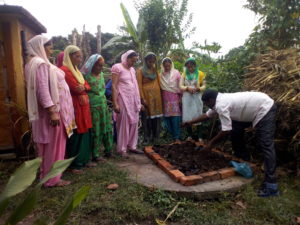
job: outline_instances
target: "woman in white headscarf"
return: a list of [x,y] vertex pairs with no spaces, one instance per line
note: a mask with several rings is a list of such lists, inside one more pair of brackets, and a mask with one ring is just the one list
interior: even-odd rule
[[181,113],[181,92],[179,86],[181,76],[179,71],[174,68],[174,65],[171,59],[167,57],[162,60],[160,79],[160,84],[162,95],[163,103],[164,121],[168,131],[169,131],[172,136],[174,141],[178,143],[180,142],[180,135]]
[[[64,160],[66,143],[67,137],[72,135],[75,125],[74,110],[72,105],[72,101],[69,88],[65,81],[65,73],[49,62],[49,59],[52,53],[52,42],[47,38],[41,35],[37,35],[28,42],[29,61],[25,67],[25,74],[27,90],[27,96],[29,120],[32,124],[33,139],[36,144],[38,151],[38,156],[43,158],[40,174],[40,178],[43,178],[49,171],[56,160]],[[70,181],[65,181],[61,179],[61,174],[45,182],[45,186],[64,186],[70,184]]]

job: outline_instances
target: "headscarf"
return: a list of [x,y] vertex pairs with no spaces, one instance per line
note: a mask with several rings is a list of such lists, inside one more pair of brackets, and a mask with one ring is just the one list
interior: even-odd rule
[[95,65],[95,64],[100,58],[104,60],[104,58],[99,54],[93,54],[93,55],[89,57],[89,58],[81,69],[82,74],[87,75],[91,73],[94,65]]
[[81,73],[77,67],[78,66],[73,66],[73,65],[70,58],[70,54],[72,54],[76,52],[81,51],[79,50],[81,49],[74,45],[68,45],[64,51],[64,56],[63,65],[65,66],[71,71],[73,75],[80,84],[84,84],[85,82],[83,75]]
[[59,69],[55,66],[51,64],[47,57],[44,46],[44,45],[51,40],[41,35],[37,35],[28,41],[28,54],[32,57],[28,63],[28,74],[26,75],[27,89],[27,97],[28,107],[29,121],[39,120],[38,107],[37,99],[36,92],[37,92],[36,87],[36,78],[37,70],[41,64],[46,64],[49,68],[49,86],[50,90],[51,98],[56,107],[57,112],[60,109],[59,104],[59,100],[58,83],[56,74]]
[[64,52],[63,51],[59,53],[57,57],[57,60],[56,65],[59,69],[62,65],[63,66]]
[[144,58],[143,66],[142,68],[142,72],[143,76],[151,80],[155,80],[157,76],[157,72],[156,71],[157,67],[157,63],[155,63],[155,70],[154,72],[149,70],[148,66],[147,68],[146,58],[149,56],[154,56],[156,59],[156,55],[152,52],[148,52]]
[[121,62],[124,66],[128,68],[128,64],[127,59],[130,54],[136,52],[133,50],[128,50],[128,51],[124,53],[121,57]]
[[[168,91],[174,93],[180,93],[180,90],[178,85],[178,81],[176,78],[176,74],[179,73],[174,67],[174,64],[171,58],[167,57],[162,60],[161,68],[160,83],[160,85],[162,90]],[[168,58],[171,62],[171,70],[167,73],[166,74],[165,69],[163,65],[165,60],[167,60]]]
[[189,80],[198,79],[199,71],[198,67],[196,66],[194,72],[192,73],[191,74],[187,68],[186,69],[186,64],[190,62],[194,62],[196,65],[196,62],[195,58],[191,57],[187,59],[185,63],[185,72],[187,80]]

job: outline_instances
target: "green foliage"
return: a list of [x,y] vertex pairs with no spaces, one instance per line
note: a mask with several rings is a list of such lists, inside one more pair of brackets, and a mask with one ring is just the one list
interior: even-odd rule
[[[41,157],[33,160],[25,162],[21,167],[17,169],[15,173],[11,176],[4,190],[0,196],[0,215],[2,215],[4,211],[9,205],[9,199],[17,194],[21,193],[31,185],[35,179],[37,171],[41,163]],[[66,160],[60,160],[54,163],[50,171],[45,178],[41,180],[16,208],[12,212],[6,221],[4,225],[15,225],[21,221],[33,211],[40,197],[41,186],[47,181],[52,178],[60,174],[70,165],[74,158]],[[65,206],[62,211],[55,225],[62,225],[66,224],[69,216],[72,211],[86,196],[89,190],[89,186],[84,186],[75,194]],[[36,220],[34,224],[39,225],[43,225],[48,224],[41,218]]]
[[81,189],[76,192],[66,204],[64,207],[64,209],[54,224],[55,225],[63,225],[67,223],[68,218],[70,215],[73,209],[79,205],[82,200],[86,197],[90,189],[90,187],[88,186],[83,186]]
[[35,179],[36,177],[37,170],[39,167],[41,162],[41,158],[36,158],[36,159],[28,161],[27,161],[19,168],[16,171],[10,178],[3,192],[1,193],[0,198],[0,202],[13,196],[23,191],[29,187]]
[[191,28],[192,14],[188,14],[187,8],[188,0],[148,0],[141,3],[136,3],[136,7],[139,12],[140,16],[144,18],[145,24],[145,29],[147,30],[147,34],[149,42],[149,49],[154,52],[160,57],[165,57],[173,45],[178,45],[182,49],[184,49],[184,39],[190,36],[195,30],[195,27]]
[[60,36],[54,36],[51,38],[53,45],[53,49],[63,51],[65,48],[69,43],[68,39],[66,37]]
[[249,39],[246,44],[249,47],[253,48],[255,52],[261,52],[267,50],[268,48],[277,49],[283,49],[294,46],[299,45],[300,41],[300,7],[299,0],[247,0],[245,7],[251,10],[255,13],[260,17],[259,21],[260,23],[255,27],[254,32],[250,35]]
[[191,49],[199,49],[203,51],[208,52],[206,53],[210,56],[211,53],[218,53],[221,48],[221,45],[216,42],[212,42],[212,44],[208,44],[207,41],[208,40],[205,40],[204,45],[199,44],[198,42],[194,42],[193,44],[193,48]]
[[37,202],[40,190],[40,188],[36,187],[38,188],[34,188],[34,190],[28,194],[21,204],[14,210],[6,222],[6,225],[14,225],[21,221],[28,215],[32,212]]

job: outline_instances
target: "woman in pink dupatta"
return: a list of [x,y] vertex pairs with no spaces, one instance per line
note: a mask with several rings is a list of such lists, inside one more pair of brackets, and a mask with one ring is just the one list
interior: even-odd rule
[[135,153],[143,153],[139,150],[137,150],[138,130],[139,114],[140,108],[141,110],[140,96],[137,82],[135,69],[132,67],[137,60],[137,55],[132,49],[122,55],[121,59],[121,63],[116,64],[111,68],[112,76],[112,86],[113,106],[116,118],[117,136],[117,152],[123,157],[127,158],[127,151]]
[[[64,72],[49,62],[49,58],[52,53],[52,42],[47,38],[41,35],[37,35],[28,42],[28,50],[30,58],[29,62],[25,65],[25,74],[27,90],[27,98],[29,119],[32,125],[32,129],[33,139],[36,144],[38,152],[38,156],[42,158],[42,164],[40,168],[40,179],[43,179],[50,170],[54,162],[58,160],[63,160],[65,155],[66,141],[68,136],[71,136],[75,127],[74,111],[71,97],[68,85],[66,84]],[[45,186],[64,186],[72,183],[69,181],[61,180],[61,174],[49,180],[45,183]]]

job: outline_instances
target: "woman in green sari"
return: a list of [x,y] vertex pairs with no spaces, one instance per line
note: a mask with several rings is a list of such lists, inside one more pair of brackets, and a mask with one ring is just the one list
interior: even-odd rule
[[87,61],[81,70],[84,75],[86,80],[92,89],[88,93],[92,118],[92,151],[93,161],[100,161],[104,160],[100,156],[100,151],[102,144],[104,147],[104,157],[110,157],[113,143],[112,124],[112,119],[111,114],[108,109],[107,102],[105,94],[105,82],[102,70],[104,65],[104,58],[98,54],[93,54]]

